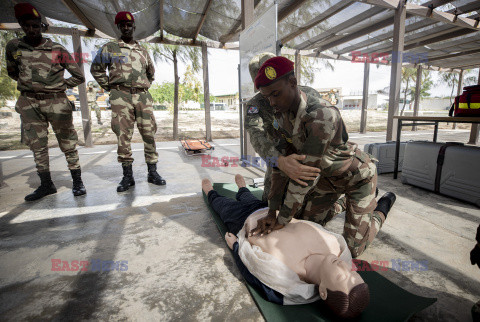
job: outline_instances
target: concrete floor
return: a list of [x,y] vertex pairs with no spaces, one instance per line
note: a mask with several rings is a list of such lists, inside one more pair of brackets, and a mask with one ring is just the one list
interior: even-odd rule
[[[116,146],[100,146],[79,149],[87,195],[74,198],[71,192],[71,181],[63,154],[57,148],[50,151],[52,176],[59,192],[34,203],[25,203],[22,198],[39,185],[31,152],[26,150],[0,152],[0,319],[13,321],[38,319],[47,320],[84,319],[107,320],[263,320],[242,281],[241,277],[202,199],[200,182],[202,177],[217,182],[234,182],[234,174],[240,173],[249,179],[264,176],[260,169],[233,167],[222,168],[202,167],[201,157],[188,157],[178,150],[178,142],[163,142],[157,145],[160,157],[159,172],[167,181],[167,186],[159,187],[146,183],[146,169],[141,144],[134,144],[134,172],[137,185],[126,193],[117,194],[116,189],[122,171],[116,160]],[[386,174],[379,177],[380,193],[393,190],[397,195],[397,202],[377,238],[360,258],[368,261],[397,259],[428,262],[428,271],[389,271],[380,273],[414,294],[439,298],[437,303],[414,316],[411,320],[470,321],[470,307],[480,299],[480,270],[470,265],[469,252],[473,248],[476,228],[480,222],[480,212],[477,207],[406,185]],[[103,272],[81,271],[52,271],[52,258],[67,261],[127,261],[128,270]],[[239,140],[217,140],[213,156],[239,156]],[[385,133],[370,133],[363,135],[353,133],[350,140],[360,144],[384,141]],[[439,133],[439,141],[467,141],[468,131],[443,131]],[[431,132],[406,132],[402,139],[431,139]],[[341,215],[326,227],[340,233],[345,216]]]

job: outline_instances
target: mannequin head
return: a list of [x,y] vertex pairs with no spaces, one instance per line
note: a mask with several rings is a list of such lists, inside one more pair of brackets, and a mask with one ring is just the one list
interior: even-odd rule
[[335,314],[342,318],[351,318],[357,316],[366,309],[369,303],[369,289],[367,285],[356,271],[352,271],[350,266],[333,254],[330,254],[325,256],[321,255],[310,256],[307,260],[311,257],[316,262],[313,267],[317,270],[320,282],[319,285],[319,292],[320,296]]

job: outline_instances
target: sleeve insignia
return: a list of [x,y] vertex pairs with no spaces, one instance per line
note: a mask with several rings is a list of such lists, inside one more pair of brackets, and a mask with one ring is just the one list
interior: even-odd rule
[[277,120],[275,118],[273,122],[274,123],[272,123],[274,128],[277,130],[279,129],[279,125]]
[[248,108],[247,113],[248,114],[257,114],[258,112],[258,108],[254,106],[252,106]]

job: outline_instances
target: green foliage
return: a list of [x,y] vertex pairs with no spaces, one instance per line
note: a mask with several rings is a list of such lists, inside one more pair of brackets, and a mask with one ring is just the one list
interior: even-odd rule
[[10,31],[0,31],[0,54],[1,58],[0,73],[0,104],[3,106],[6,100],[11,99],[18,97],[19,93],[16,89],[16,82],[9,77],[6,67],[5,54],[5,47],[7,43],[11,40],[20,36],[20,32]]
[[174,83],[172,82],[164,82],[161,84],[154,83],[149,90],[149,91],[152,96],[154,102],[162,104],[167,103],[173,103],[174,97]]

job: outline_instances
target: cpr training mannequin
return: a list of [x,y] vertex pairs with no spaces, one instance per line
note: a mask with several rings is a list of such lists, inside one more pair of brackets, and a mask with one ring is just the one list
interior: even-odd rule
[[[329,232],[319,225],[308,221],[294,219],[284,227],[262,236],[250,236],[246,237],[246,233],[255,228],[257,221],[268,213],[268,206],[263,202],[255,198],[246,187],[245,181],[242,176],[236,175],[235,180],[239,188],[236,201],[219,195],[213,188],[211,182],[205,178],[202,182],[202,188],[207,195],[210,205],[220,216],[230,231],[225,237],[228,245],[234,252],[234,256],[238,253],[236,260],[242,275],[246,275],[241,266],[245,265],[248,274],[253,274],[261,283],[262,287],[270,288],[288,298],[295,300],[295,296],[300,294],[305,297],[305,290],[309,288],[318,291],[319,295],[336,315],[343,318],[349,318],[357,316],[366,308],[369,302],[369,291],[367,285],[357,272],[351,270],[351,255],[342,236]],[[307,299],[304,303],[312,302],[319,297]],[[286,281],[287,276],[292,281]],[[238,256],[241,260],[239,264]]]

